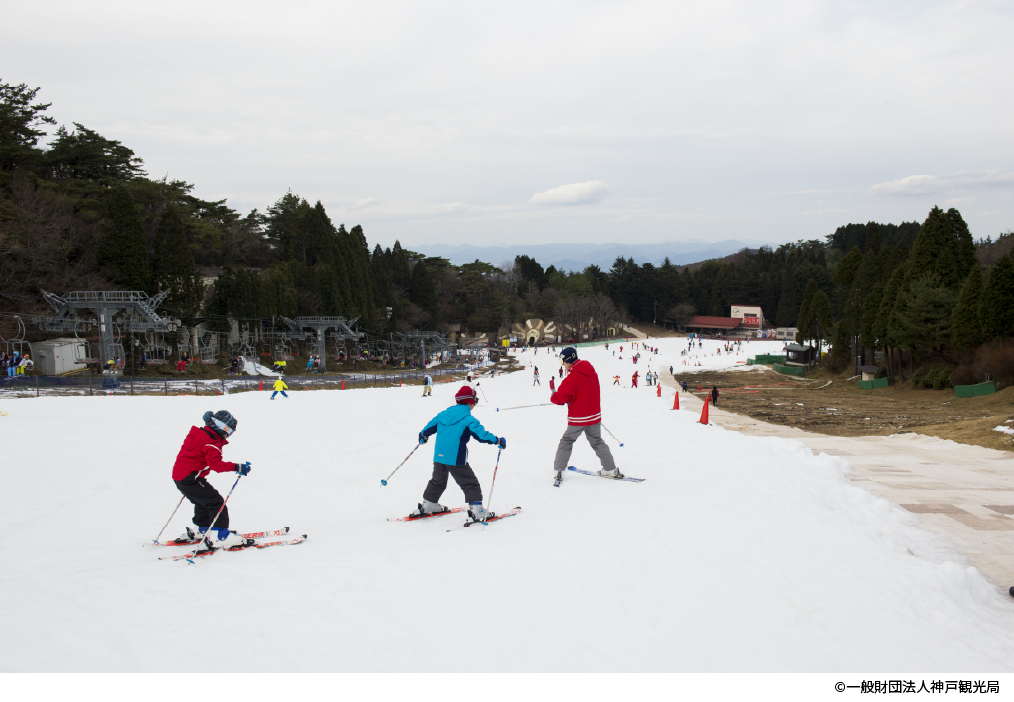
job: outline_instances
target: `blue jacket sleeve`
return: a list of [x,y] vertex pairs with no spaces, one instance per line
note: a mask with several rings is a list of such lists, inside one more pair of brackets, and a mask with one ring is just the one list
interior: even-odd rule
[[424,428],[421,433],[423,435],[428,437],[431,436],[437,432],[437,417],[434,417]]
[[483,443],[494,444],[497,442],[497,437],[486,430],[476,418],[472,417],[468,420],[467,427],[467,431],[469,431],[474,438]]

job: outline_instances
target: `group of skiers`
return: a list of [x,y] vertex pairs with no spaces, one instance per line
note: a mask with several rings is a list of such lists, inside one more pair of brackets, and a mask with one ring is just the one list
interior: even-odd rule
[[[206,479],[211,472],[235,472],[242,477],[250,473],[251,463],[233,463],[223,460],[223,449],[239,424],[230,412],[223,410],[215,413],[207,412],[203,415],[203,426],[191,428],[178,454],[172,470],[172,478],[178,490],[194,507],[192,524],[177,541],[201,540],[205,548],[230,548],[247,545],[249,541],[229,528],[229,514],[223,497]],[[433,417],[418,433],[419,444],[425,444],[435,436],[432,474],[412,515],[421,516],[450,511],[439,502],[451,476],[465,495],[468,517],[476,523],[497,517],[484,507],[482,488],[468,461],[468,443],[471,438],[506,450],[507,440],[488,431],[471,413],[479,398],[469,382],[456,392],[454,405]],[[601,462],[600,476],[623,478],[601,433],[601,408],[598,376],[590,362],[579,359],[575,348],[567,347],[560,354],[562,372],[565,368],[568,374],[550,397],[551,403],[568,407],[568,426],[560,440],[553,464],[557,483],[562,480],[571,456],[574,443],[583,433]],[[280,390],[285,397],[283,379],[279,375],[272,398]],[[432,378],[427,374],[423,392],[432,387]]]
[[24,375],[26,371],[32,369],[33,363],[28,353],[22,354],[17,351],[9,353],[3,353],[0,357],[0,369],[5,377],[10,378],[20,375]]

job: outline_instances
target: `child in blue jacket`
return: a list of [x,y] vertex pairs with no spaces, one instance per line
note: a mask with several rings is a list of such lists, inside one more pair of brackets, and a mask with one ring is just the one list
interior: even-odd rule
[[482,504],[482,492],[479,482],[467,461],[467,443],[471,437],[483,443],[498,445],[502,449],[506,449],[506,439],[489,433],[471,413],[471,409],[478,401],[474,389],[467,385],[460,388],[455,397],[456,405],[444,410],[430,421],[419,434],[419,443],[426,443],[432,434],[437,434],[434,455],[434,465],[433,474],[413,515],[420,515],[448,511],[447,507],[437,503],[446,488],[449,473],[463,491],[468,505],[468,514],[474,522],[495,517],[494,513],[488,513]]

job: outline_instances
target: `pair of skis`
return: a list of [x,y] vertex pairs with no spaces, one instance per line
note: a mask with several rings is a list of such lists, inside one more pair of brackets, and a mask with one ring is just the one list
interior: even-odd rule
[[[601,475],[597,472],[582,470],[570,465],[567,470],[582,474],[605,478],[611,480],[626,481],[639,483],[644,481],[646,479],[635,478],[624,476],[616,477]],[[558,471],[554,480],[554,487],[560,487],[563,477],[562,471]]]
[[[460,513],[467,510],[463,507],[458,507],[439,512],[420,515],[411,515],[404,517],[390,520],[388,521],[405,522],[414,521],[436,517],[454,513]],[[498,520],[516,515],[521,512],[522,507],[516,507],[508,511],[489,518],[484,522],[467,522],[463,525],[468,528],[474,524],[487,524]]]
[[[169,560],[176,561],[185,560],[193,564],[195,558],[212,555],[220,551],[239,551],[251,548],[261,549],[276,546],[292,545],[301,543],[307,539],[306,534],[297,537],[275,540],[261,540],[273,537],[287,535],[290,527],[285,527],[281,529],[240,534],[240,536],[248,540],[248,543],[228,548],[200,548],[183,554],[159,557],[159,560]],[[173,540],[160,545],[166,546],[177,545],[194,545],[202,543],[198,540],[185,541]]]

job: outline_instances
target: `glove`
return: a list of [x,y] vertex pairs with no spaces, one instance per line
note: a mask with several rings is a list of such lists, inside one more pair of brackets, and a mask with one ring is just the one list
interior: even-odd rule
[[427,436],[422,432],[420,432],[419,435],[419,444],[423,444],[427,443],[429,437]]
[[251,465],[250,462],[239,464],[237,462],[235,472],[239,473],[240,475],[245,476],[249,474],[251,469]]
[[498,445],[500,449],[506,449],[506,447],[507,443],[505,437],[501,437],[497,440],[496,445]]

